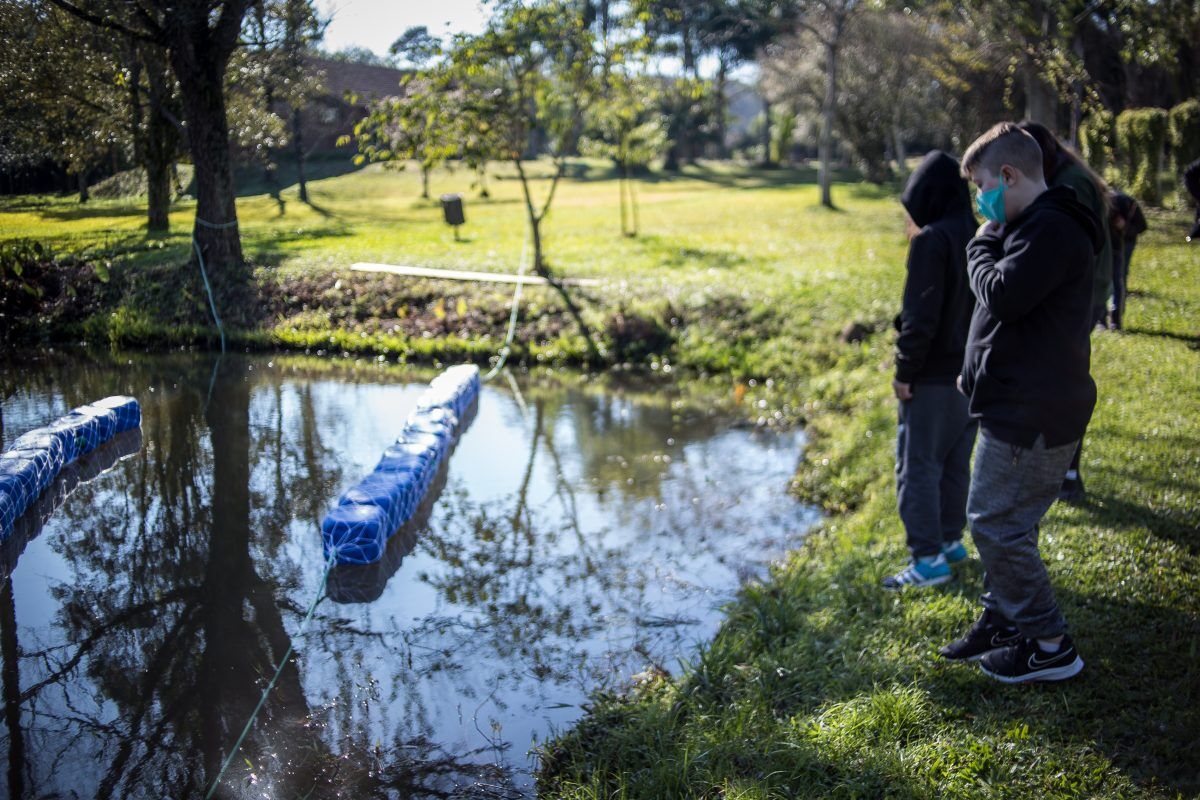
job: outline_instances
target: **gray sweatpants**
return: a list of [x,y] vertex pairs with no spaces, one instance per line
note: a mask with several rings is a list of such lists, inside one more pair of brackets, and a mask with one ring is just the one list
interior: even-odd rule
[[1056,498],[1078,442],[1046,448],[1041,437],[1028,449],[1002,442],[982,429],[979,438],[968,503],[970,530],[984,568],[986,593],[981,600],[986,607],[1012,622],[1024,636],[1031,638],[1052,638],[1066,632],[1066,623],[1059,609],[1038,547],[1039,523]]
[[960,539],[967,521],[966,514],[971,454],[978,425],[969,418],[967,398],[952,385],[914,384],[912,400],[900,401],[897,443],[896,470],[898,510],[906,531],[907,544],[913,557],[937,555],[943,543]]

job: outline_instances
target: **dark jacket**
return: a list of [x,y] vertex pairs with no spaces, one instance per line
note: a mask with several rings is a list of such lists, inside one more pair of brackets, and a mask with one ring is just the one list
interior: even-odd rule
[[1186,166],[1183,175],[1183,180],[1185,187],[1195,200],[1197,204],[1200,204],[1200,158]]
[[907,272],[901,312],[894,322],[899,334],[896,345],[896,380],[906,383],[953,383],[960,372],[974,300],[966,276],[966,247],[975,229],[970,193],[956,160],[940,151],[930,152],[911,176],[901,197],[901,202],[916,225],[923,228],[911,241],[908,253]]
[[[1110,237],[1114,250],[1114,259],[1117,255],[1118,248],[1123,248],[1125,241],[1135,240],[1148,230],[1147,222],[1139,203],[1131,196],[1122,192],[1115,192],[1112,196],[1112,206],[1110,216]],[[1123,219],[1125,223],[1124,228],[1119,228],[1112,223],[1115,216]]]
[[963,388],[970,399],[970,412],[995,438],[1024,447],[1030,447],[1040,433],[1049,448],[1081,439],[1095,405],[1096,389],[1090,374],[1090,333],[1092,326],[1092,289],[1095,258],[1106,238],[1096,217],[1066,186],[1048,189],[997,235],[985,233],[968,244],[969,278],[976,301],[963,369]]
[[1094,308],[1106,307],[1113,290],[1112,265],[1113,252],[1111,244],[1107,210],[1105,200],[1085,171],[1066,156],[1060,153],[1053,176],[1046,181],[1050,187],[1065,186],[1073,189],[1079,201],[1090,209],[1099,221],[1103,236],[1103,243],[1094,261],[1093,289],[1092,302]]

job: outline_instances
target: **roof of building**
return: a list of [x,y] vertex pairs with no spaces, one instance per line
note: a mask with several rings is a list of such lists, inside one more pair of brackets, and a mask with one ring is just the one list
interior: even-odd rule
[[327,94],[340,99],[350,92],[363,99],[396,96],[401,93],[399,84],[406,71],[390,67],[327,59],[315,56],[305,56],[306,64],[310,67],[321,71],[324,75],[324,83]]

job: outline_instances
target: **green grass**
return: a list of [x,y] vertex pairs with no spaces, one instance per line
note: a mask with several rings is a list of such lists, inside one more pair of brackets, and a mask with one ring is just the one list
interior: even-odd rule
[[[693,367],[764,377],[789,363],[796,338],[813,330],[836,334],[851,313],[880,323],[887,317],[882,282],[901,257],[904,243],[891,192],[857,183],[838,187],[839,212],[820,208],[810,171],[738,171],[719,165],[689,168],[682,178],[641,181],[642,236],[627,239],[619,234],[616,184],[603,166],[584,161],[577,177],[562,184],[545,228],[549,261],[561,275],[602,278],[606,287],[579,293],[588,323],[603,332],[618,311],[649,320],[682,343]],[[435,201],[419,201],[417,174],[373,168],[310,183],[311,206],[298,202],[294,186],[282,192],[282,207],[266,194],[239,199],[239,216],[245,249],[261,283],[279,287],[271,314],[252,318],[249,325],[280,344],[295,346],[349,330],[357,350],[428,355],[429,346],[415,343],[428,329],[440,341],[451,331],[474,344],[450,348],[449,355],[497,347],[496,332],[506,318],[508,288],[365,277],[347,272],[354,260],[516,272],[526,226],[519,187],[510,169],[501,166],[490,178],[491,199],[476,199],[467,172],[437,173],[433,192],[460,191],[468,196],[465,242],[455,243]],[[147,238],[140,204],[128,201],[94,201],[82,207],[71,198],[0,199],[0,240],[30,238],[49,243],[56,251],[111,262],[121,288],[108,302],[160,326],[162,335],[208,322],[199,276],[186,268],[193,204],[179,203],[171,216],[172,234]],[[526,292],[521,341],[530,344],[530,355],[575,360],[584,352],[572,325],[535,324],[562,311],[549,289]],[[96,338],[138,344],[143,340],[105,321],[90,328]],[[327,291],[333,279],[308,292],[305,282],[333,275],[347,287],[364,287],[352,298]],[[422,329],[407,324],[400,340],[386,338],[395,319],[422,320]],[[397,299],[387,307],[370,301],[385,295]],[[460,323],[459,298],[468,306],[464,324]],[[444,315],[433,307],[444,298]],[[753,330],[742,324],[752,315]]]
[[[1059,686],[1004,687],[970,667],[938,663],[933,650],[969,625],[983,581],[975,563],[945,589],[891,596],[878,589],[880,578],[905,558],[892,477],[896,411],[889,395],[892,317],[899,303],[905,245],[895,190],[856,184],[836,185],[837,212],[820,208],[810,172],[745,172],[715,165],[641,186],[643,236],[619,236],[615,185],[595,163],[565,184],[548,221],[548,257],[561,274],[602,278],[605,286],[581,294],[589,322],[602,332],[612,357],[724,380],[751,419],[805,422],[812,438],[794,485],[797,496],[822,505],[831,515],[799,551],[740,594],[716,639],[700,647],[682,675],[644,674],[624,694],[597,696],[587,716],[547,746],[539,786],[546,797],[1172,797],[1200,792],[1200,250],[1183,245],[1183,214],[1156,212],[1134,258],[1126,333],[1094,336],[1093,371],[1101,392],[1083,460],[1090,498],[1081,508],[1054,507],[1044,525],[1043,544],[1052,579],[1088,666],[1078,680]],[[435,204],[417,201],[417,176],[374,168],[312,183],[313,209],[284,190],[282,207],[265,195],[238,201],[246,247],[272,303],[237,336],[242,344],[385,353],[398,358],[485,358],[497,348],[507,314],[508,290],[438,282],[352,277],[343,270],[355,259],[513,271],[521,249],[523,219],[516,183],[500,172],[487,202],[473,199],[467,175],[435,175],[433,190],[468,193],[466,243],[454,243]],[[197,279],[185,270],[187,233],[147,240],[137,205],[105,201],[81,209],[66,199],[20,198],[0,201],[0,239],[28,237],[113,262],[112,289],[84,327],[87,335],[117,344],[207,337]],[[534,289],[523,306],[520,359],[558,361],[579,357],[580,343],[552,296]],[[864,342],[844,344],[837,335],[852,320],[872,330]],[[176,231],[187,231],[193,211],[185,203],[171,217]]]
[[1200,787],[1200,258],[1182,242],[1183,218],[1157,214],[1134,260],[1128,331],[1094,336],[1093,370],[1101,395],[1086,444],[1084,467],[1090,497],[1081,508],[1054,506],[1043,527],[1043,554],[1088,668],[1066,685],[1008,687],[993,682],[972,666],[941,664],[933,651],[963,630],[976,614],[983,575],[974,562],[948,588],[893,596],[879,590],[879,580],[905,558],[892,481],[895,406],[888,396],[890,336],[871,337],[862,356],[800,385],[814,438],[797,479],[797,491],[836,513],[766,580],[745,588],[714,641],[702,647],[682,676],[651,676],[624,695],[599,697],[583,722],[547,746],[540,788],[549,797],[1195,797]]

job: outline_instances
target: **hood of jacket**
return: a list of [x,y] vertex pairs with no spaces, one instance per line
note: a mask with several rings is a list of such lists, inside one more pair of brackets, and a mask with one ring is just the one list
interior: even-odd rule
[[971,197],[967,181],[961,176],[959,161],[941,151],[930,151],[911,175],[901,196],[901,202],[916,225],[922,227],[947,217],[973,214]]
[[1092,243],[1093,251],[1098,254],[1102,250],[1105,243],[1103,227],[1093,211],[1079,200],[1075,191],[1068,186],[1061,185],[1049,188],[1035,199],[1005,230],[1011,230],[1020,226],[1022,220],[1040,210],[1054,210],[1075,220],[1086,233]]

